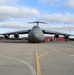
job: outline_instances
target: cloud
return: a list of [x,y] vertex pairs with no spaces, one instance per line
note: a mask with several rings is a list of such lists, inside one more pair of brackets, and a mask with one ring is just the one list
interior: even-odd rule
[[32,28],[32,25],[25,24],[20,22],[10,21],[6,22],[4,22],[0,23],[0,28],[4,28],[15,29],[13,30],[18,29],[22,29],[20,30],[24,29],[28,29]]
[[[9,19],[9,20],[13,18],[25,18],[23,19],[33,18],[34,16],[38,16],[40,14],[38,10],[33,8],[26,7],[22,6],[23,7],[17,6],[0,6],[0,14],[1,18],[0,16],[0,21],[3,20],[1,21],[5,20],[4,21]],[[4,17],[5,15],[5,19]]]
[[19,10],[22,12],[19,13],[23,15],[19,16],[23,18],[24,17],[29,18],[33,16],[38,16],[40,13],[37,9],[25,7],[23,7]]
[[74,8],[74,0],[40,0],[41,3],[47,4],[54,5],[58,7],[63,7]]
[[63,4],[64,6],[74,8],[74,0],[65,0]]
[[[47,23],[49,24],[41,24],[38,26],[42,29],[50,30],[55,31],[63,32],[67,31],[70,32],[68,31],[73,30],[74,32],[74,25],[72,24],[68,24],[60,25],[56,26],[58,25]],[[6,22],[4,22],[0,23],[0,28],[6,28],[16,30],[20,30],[31,29],[34,25],[33,24],[31,25],[23,23],[19,22],[21,23],[18,22],[10,21]]]
[[[48,25],[46,24],[42,25],[44,24],[40,24],[40,27],[43,28],[48,29],[61,30],[66,30],[64,29],[68,30],[66,29],[72,29],[73,31],[74,27],[73,24],[74,26],[74,14],[68,13],[63,14],[59,13],[52,13],[54,14],[41,15],[42,16],[38,15],[38,14],[37,12],[38,17],[39,16],[39,21],[40,20],[45,21],[49,24]],[[11,28],[14,29],[12,28],[16,29],[15,28],[19,29],[28,28],[32,28],[33,27],[33,23],[31,26],[27,24],[26,25],[23,21],[22,23],[22,20],[19,20],[22,18],[28,18],[29,13],[26,17],[24,16],[23,15],[27,13],[24,13],[24,9],[23,11],[22,9],[24,8],[21,9],[22,11],[23,13],[21,16],[18,14],[19,13],[15,11],[15,14],[13,10],[12,12],[10,10],[11,14],[10,12],[9,14],[7,10],[6,13],[0,13],[1,14],[3,15],[1,17],[0,15],[0,20],[5,22],[0,22],[0,28]],[[12,17],[19,18],[21,18],[18,20],[20,21],[16,21],[19,19],[14,20],[16,19],[13,18],[13,22],[12,20],[8,20],[11,18],[12,18]],[[34,12],[36,15],[36,10],[35,12],[36,9],[34,9],[30,11],[35,11],[31,13],[33,13],[34,16]],[[26,11],[29,12],[29,8],[27,9],[26,7]],[[13,8],[14,11],[15,8]],[[4,16],[5,15],[7,16]]]
[[40,20],[46,21],[48,24],[46,25],[42,25],[44,26],[40,25],[40,27],[43,27],[41,28],[48,30],[46,29],[50,30],[66,33],[64,32],[69,33],[70,33],[70,29],[72,31],[74,31],[74,14],[68,13],[63,14],[61,13],[52,13],[54,14],[49,14],[41,16],[40,15]]
[[0,0],[0,4],[10,4],[15,3],[20,0]]
[[[8,29],[5,32],[8,32],[8,31],[19,31],[19,30],[26,30],[26,29],[31,29],[34,26],[34,24],[30,25],[29,24],[26,24],[21,22],[16,22],[16,21],[8,21],[8,22],[2,22],[2,23],[0,23],[0,28],[3,28],[4,30],[1,30],[1,32],[4,31],[5,29]],[[58,32],[62,32],[62,33],[70,33],[71,32],[74,31],[74,24],[64,24],[62,25],[62,24],[61,25],[51,24],[51,23],[48,23],[48,24],[41,24],[39,26],[41,29],[45,29],[45,30],[58,31]],[[4,28],[6,28],[4,29]]]
[[8,21],[10,17],[8,16],[0,15],[0,20],[1,22],[6,21]]
[[41,20],[48,21],[50,23],[56,23],[69,24],[67,23],[71,24],[74,24],[74,14],[67,13],[65,14],[58,13],[55,13],[46,15],[40,17]]
[[59,25],[51,24],[50,23],[46,25],[40,25],[41,28],[47,30],[60,32],[65,33],[67,33],[70,34],[68,33],[72,34],[70,33],[74,34],[74,25],[73,24],[69,24],[65,25],[67,24],[61,25]]
[[40,0],[41,3],[51,3],[49,4],[57,2],[59,0]]
[[74,26],[72,25],[68,25],[58,26],[53,25],[45,27],[45,29],[57,31],[61,31],[59,32],[64,31],[69,31],[74,30]]

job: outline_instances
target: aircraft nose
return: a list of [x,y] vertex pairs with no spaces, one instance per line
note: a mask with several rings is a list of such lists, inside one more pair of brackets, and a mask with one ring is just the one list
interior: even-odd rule
[[42,32],[39,28],[36,28],[32,29],[33,30],[29,33],[28,37],[28,41],[37,42],[42,42],[44,40],[44,36]]
[[39,36],[36,32],[34,35],[35,39],[36,38]]
[[40,32],[34,32],[34,38],[39,41],[42,41],[44,37]]

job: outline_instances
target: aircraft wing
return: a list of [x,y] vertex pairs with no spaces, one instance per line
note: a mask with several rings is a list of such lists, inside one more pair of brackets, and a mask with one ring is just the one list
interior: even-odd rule
[[12,32],[4,33],[0,34],[1,35],[6,35],[7,34],[8,35],[17,34],[15,33],[20,34],[28,34],[30,32],[30,28],[29,30],[25,30]]
[[74,35],[65,33],[58,32],[54,31],[46,30],[42,30],[44,34],[53,34],[64,35],[70,36],[74,36]]

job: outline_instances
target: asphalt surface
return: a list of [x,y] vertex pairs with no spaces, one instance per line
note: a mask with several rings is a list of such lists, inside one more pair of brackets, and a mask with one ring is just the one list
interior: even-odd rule
[[74,75],[74,42],[54,42],[38,43],[30,43],[22,42],[18,41],[20,42],[14,41],[15,42],[9,41],[10,42],[4,41],[6,42],[1,41],[3,42],[0,42],[0,75]]

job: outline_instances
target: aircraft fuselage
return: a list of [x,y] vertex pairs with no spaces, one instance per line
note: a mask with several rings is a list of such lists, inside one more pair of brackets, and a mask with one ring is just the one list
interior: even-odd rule
[[44,35],[42,31],[39,27],[40,26],[34,26],[31,30],[28,35],[28,42],[38,43],[39,42],[43,42],[44,40]]

